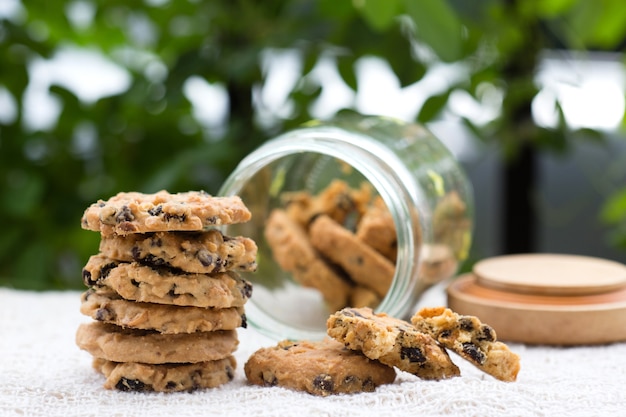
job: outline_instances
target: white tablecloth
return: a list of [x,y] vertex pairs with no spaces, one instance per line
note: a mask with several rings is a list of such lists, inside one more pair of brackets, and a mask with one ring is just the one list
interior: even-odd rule
[[[410,374],[400,373],[395,383],[378,388],[375,393],[318,397],[277,387],[247,386],[242,366],[251,353],[261,347],[275,344],[251,328],[239,330],[240,345],[236,354],[238,362],[236,375],[233,381],[217,389],[175,394],[127,393],[102,389],[103,377],[91,369],[91,355],[77,348],[73,339],[78,323],[91,320],[79,314],[79,292],[27,292],[0,288],[0,416],[108,416],[263,416],[362,416],[366,415],[415,416],[626,416],[626,343],[592,347],[554,348],[510,344],[511,348],[521,356],[522,367],[516,383],[500,382],[484,374],[456,356],[451,356],[461,369],[461,377],[443,381],[423,381]],[[424,296],[419,305],[439,305],[445,302],[443,287],[435,287]]]

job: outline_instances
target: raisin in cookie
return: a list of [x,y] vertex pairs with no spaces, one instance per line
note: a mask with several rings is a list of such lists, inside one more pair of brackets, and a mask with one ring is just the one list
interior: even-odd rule
[[231,355],[237,348],[239,341],[235,330],[172,334],[162,334],[154,331],[126,329],[114,325],[97,322],[81,323],[76,334],[76,344],[82,349],[88,352],[94,357],[116,362],[134,362],[154,364],[175,363],[191,363],[211,361],[225,358]]
[[458,367],[452,363],[447,353],[430,335],[419,332],[409,322],[388,316],[383,313],[374,314],[370,308],[346,308],[330,316],[327,322],[327,334],[351,349],[360,351],[369,358],[413,374],[423,379],[436,380],[457,376],[460,374]]
[[84,229],[98,231],[105,236],[113,234],[126,235],[133,233],[140,233],[160,231],[173,231],[177,230],[198,231],[206,229],[215,225],[240,223],[248,221],[251,217],[251,213],[238,196],[222,197],[214,197],[202,191],[194,191],[172,194],[163,190],[153,194],[145,194],[137,192],[125,192],[119,193],[106,201],[100,200],[87,208],[82,216],[81,224]]
[[291,273],[295,281],[306,287],[317,289],[322,295],[330,311],[335,311],[348,305],[348,299],[351,289],[350,283],[320,257],[311,245],[304,229],[296,222],[291,219],[284,210],[276,209],[269,214],[264,232],[266,240],[272,251],[274,259],[283,270]]
[[260,349],[250,356],[244,367],[245,374],[250,383],[263,386],[279,386],[295,390],[307,392],[314,395],[327,396],[332,394],[366,392],[374,391],[379,385],[391,383],[395,380],[396,373],[393,368],[386,366],[375,360],[371,360],[358,353],[345,348],[339,343],[331,339],[326,339],[321,341],[283,341],[272,347]]
[[209,275],[188,273],[163,267],[154,268],[133,262],[129,263],[114,261],[101,255],[92,255],[83,270],[83,281],[88,286],[106,287],[114,291],[126,300],[183,306],[226,308],[243,306],[251,296],[252,285],[233,271]]
[[92,366],[106,377],[104,388],[109,389],[116,389],[122,391],[147,391],[166,392],[189,391],[205,388],[214,388],[222,385],[232,380],[235,374],[236,360],[232,355],[223,359],[189,364],[156,364],[134,363],[123,363],[108,361],[104,359],[95,358]]
[[392,282],[395,271],[395,265],[375,250],[363,242],[351,232],[326,215],[321,215],[314,220],[309,229],[310,243],[324,256],[341,267],[350,277],[353,281],[374,290],[380,297],[384,297]]
[[100,253],[112,259],[129,262],[134,261],[151,266],[167,266],[177,268],[186,272],[201,273],[223,272],[230,270],[253,272],[257,267],[256,261],[257,247],[253,240],[245,237],[231,237],[225,236],[219,231],[214,229],[204,232],[162,232],[138,234],[133,234],[125,236],[112,235],[102,237],[100,244]]
[[156,331],[167,334],[203,332],[221,330],[233,330],[239,327],[246,327],[246,319],[243,307],[221,308],[208,308],[177,306],[151,303],[135,302],[122,299],[118,294],[104,287],[102,288],[92,288],[83,293],[81,297],[82,302],[80,309],[81,313],[92,318],[97,321],[115,324],[121,327]]
[[502,381],[515,381],[520,368],[519,356],[509,350],[508,346],[496,340],[496,333],[494,329],[480,321],[477,317],[460,315],[445,307],[437,307],[433,308],[424,308],[418,311],[411,319],[412,324],[418,329],[433,336],[440,343],[447,348],[457,353],[483,371]]

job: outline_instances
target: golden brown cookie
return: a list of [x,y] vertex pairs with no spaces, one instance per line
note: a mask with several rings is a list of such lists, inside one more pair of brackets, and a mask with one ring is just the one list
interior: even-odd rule
[[384,297],[392,282],[395,271],[395,265],[371,247],[364,243],[351,232],[329,217],[324,215],[316,218],[311,224],[309,231],[311,244],[324,256],[341,267],[350,277],[353,281],[374,290],[380,297]]
[[331,339],[326,339],[321,341],[283,341],[272,347],[259,349],[249,358],[244,367],[245,374],[250,383],[263,386],[279,386],[321,396],[344,393],[371,392],[383,384],[392,383],[395,379],[396,374],[394,369],[346,348],[341,344]]
[[413,374],[423,379],[436,380],[458,376],[460,372],[457,366],[453,364],[445,350],[429,335],[418,331],[406,321],[391,317],[383,313],[374,314],[370,308],[346,308],[330,316],[327,322],[327,334],[351,349],[359,351],[369,358]]
[[203,332],[221,330],[231,330],[241,327],[246,327],[246,319],[243,307],[221,308],[212,308],[190,307],[128,301],[121,298],[116,292],[104,288],[92,288],[83,293],[81,297],[82,302],[80,309],[81,313],[98,321],[114,324],[121,327],[156,331],[169,334]]
[[80,324],[76,334],[76,343],[81,349],[85,350],[95,357],[115,362],[135,362],[153,364],[178,363],[193,363],[211,361],[225,358],[231,355],[236,349],[239,343],[236,331],[230,330],[207,332],[198,332],[190,334],[162,334],[154,331],[126,329],[110,324],[94,322]]
[[116,389],[122,391],[149,391],[164,392],[193,391],[204,388],[214,388],[222,385],[232,380],[235,374],[236,360],[232,355],[223,359],[189,364],[166,364],[124,363],[114,362],[99,358],[95,358],[92,366],[106,377],[105,389]]
[[179,269],[186,272],[204,273],[224,272],[228,270],[254,272],[257,267],[256,261],[257,247],[253,240],[245,237],[233,237],[225,236],[218,230],[214,229],[204,232],[161,232],[137,234],[132,234],[125,236],[112,235],[102,237],[100,244],[100,253],[112,259],[129,262],[134,261],[150,266],[166,266]]
[[140,233],[160,231],[200,231],[217,225],[247,222],[251,217],[251,213],[238,196],[222,197],[214,197],[202,191],[194,191],[172,194],[164,190],[153,194],[145,194],[137,192],[125,192],[119,193],[106,201],[100,200],[87,208],[82,216],[81,224],[84,229],[98,231],[105,236],[113,234],[126,235],[133,233]]
[[243,306],[251,296],[252,285],[236,273],[231,271],[211,275],[203,274],[185,273],[167,268],[154,268],[133,262],[129,263],[114,261],[101,255],[93,255],[83,269],[83,280],[87,286],[104,286],[114,291],[126,300],[183,306],[226,308]]
[[310,243],[305,231],[301,226],[290,218],[284,210],[276,209],[269,214],[265,229],[265,238],[272,251],[273,257],[277,263],[283,270],[291,273],[295,281],[306,287],[317,289],[322,295],[329,309],[335,311],[348,305],[348,296],[350,292],[351,286],[339,273],[320,258]]
[[395,263],[397,255],[397,238],[394,220],[381,197],[377,197],[364,213],[359,222],[355,233],[357,237],[391,261]]
[[475,316],[460,315],[445,307],[436,307],[432,308],[423,308],[414,315],[411,320],[412,324],[419,330],[429,334],[445,347],[457,353],[483,371],[502,381],[515,381],[520,368],[519,356],[514,353],[503,343],[498,341],[495,330],[482,322]]

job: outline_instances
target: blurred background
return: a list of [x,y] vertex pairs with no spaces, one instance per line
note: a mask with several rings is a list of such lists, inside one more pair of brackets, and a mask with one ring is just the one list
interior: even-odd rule
[[80,228],[80,217],[88,204],[122,191],[154,192],[162,188],[173,192],[202,189],[214,194],[239,161],[263,142],[312,118],[328,119],[342,110],[384,115],[423,123],[440,138],[464,165],[475,191],[476,225],[474,243],[468,265],[485,256],[534,251],[584,254],[626,261],[626,141],[624,137],[626,8],[621,0],[279,0],[186,1],[158,0],[0,0],[0,285],[31,289],[82,288],[81,268],[98,247],[99,235]]

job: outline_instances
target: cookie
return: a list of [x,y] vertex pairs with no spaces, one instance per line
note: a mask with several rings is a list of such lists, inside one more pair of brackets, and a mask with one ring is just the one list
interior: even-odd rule
[[381,302],[381,298],[372,290],[366,287],[359,285],[353,287],[350,293],[349,300],[349,307],[367,307],[374,308]]
[[232,330],[225,330],[221,331],[172,334],[162,334],[154,331],[126,329],[114,325],[97,322],[81,323],[76,334],[76,344],[82,349],[88,352],[94,357],[116,362],[135,362],[153,364],[178,363],[193,363],[211,361],[225,358],[231,355],[236,349],[239,343],[236,331]]
[[412,324],[419,330],[429,334],[448,349],[455,352],[483,371],[502,381],[515,381],[520,368],[519,356],[512,352],[504,343],[497,341],[497,336],[495,330],[474,316],[460,315],[445,307],[422,308],[411,319]]
[[331,339],[325,339],[321,341],[283,341],[272,347],[262,348],[252,354],[244,366],[245,375],[250,383],[262,386],[277,386],[321,396],[344,393],[371,392],[381,385],[391,383],[395,380],[396,373],[393,368],[386,366],[375,360],[371,360],[356,352],[346,349],[339,343]]
[[224,272],[228,270],[254,272],[257,267],[256,261],[257,247],[253,240],[245,237],[232,237],[224,236],[219,230],[214,229],[204,232],[161,232],[138,234],[133,234],[125,236],[112,235],[102,237],[100,244],[100,253],[112,259],[129,262],[134,261],[151,266],[166,266],[180,269],[186,272],[205,273]]
[[421,260],[419,271],[419,276],[421,281],[428,284],[435,284],[453,276],[457,270],[458,266],[458,262],[449,246],[438,244],[426,244],[422,246],[420,254]]
[[459,368],[451,361],[446,351],[429,335],[418,331],[406,321],[391,317],[383,313],[374,314],[370,308],[346,308],[330,316],[327,322],[327,334],[350,349],[361,351],[364,355],[373,360],[378,360],[382,363],[416,375],[422,379],[437,380],[453,377],[460,374]]
[[275,209],[269,214],[264,232],[266,240],[272,251],[273,258],[282,269],[292,274],[293,278],[304,287],[315,288],[320,292],[330,311],[335,311],[348,305],[348,298],[351,288],[350,283],[320,257],[311,245],[304,229],[289,217],[285,211],[280,209]]
[[232,355],[223,359],[189,364],[156,364],[134,363],[123,363],[108,361],[104,359],[95,358],[92,366],[106,377],[104,387],[108,389],[116,389],[122,391],[147,391],[166,392],[189,391],[205,388],[214,388],[222,385],[230,381],[234,378],[236,363],[235,359]]
[[183,306],[226,308],[243,306],[251,296],[252,285],[236,273],[231,271],[211,275],[188,273],[163,267],[155,268],[139,264],[135,262],[130,263],[114,261],[101,255],[93,255],[83,269],[83,282],[88,286],[108,287],[126,300]]
[[371,185],[364,181],[358,189],[353,189],[344,181],[335,179],[324,189],[319,192],[316,196],[304,191],[284,193],[281,196],[285,209],[291,218],[302,226],[307,227],[312,219],[316,216],[323,214],[327,215],[342,225],[353,228],[360,217],[365,211],[371,198]]
[[104,287],[99,289],[92,288],[82,294],[80,312],[100,322],[111,323],[121,327],[156,331],[167,334],[204,332],[220,330],[233,330],[239,327],[246,327],[246,319],[243,307],[222,308],[218,309],[213,308],[188,307],[128,301],[121,298],[118,294]]
[[324,215],[316,218],[311,224],[309,231],[311,244],[326,258],[340,266],[350,277],[353,281],[374,290],[380,297],[384,297],[392,282],[395,271],[395,265],[371,247],[364,243],[351,232],[329,217]]
[[364,213],[359,222],[355,234],[362,241],[377,251],[391,261],[395,263],[397,255],[397,238],[394,220],[381,197],[377,197]]
[[148,232],[185,230],[190,231],[200,231],[216,225],[240,223],[248,221],[251,217],[251,213],[238,196],[220,197],[214,197],[203,191],[194,191],[171,194],[163,190],[153,194],[145,194],[137,192],[125,192],[119,193],[106,201],[100,200],[87,208],[82,216],[81,224],[84,229],[96,231],[100,231],[104,237],[112,234],[127,235],[131,233],[144,233]]

